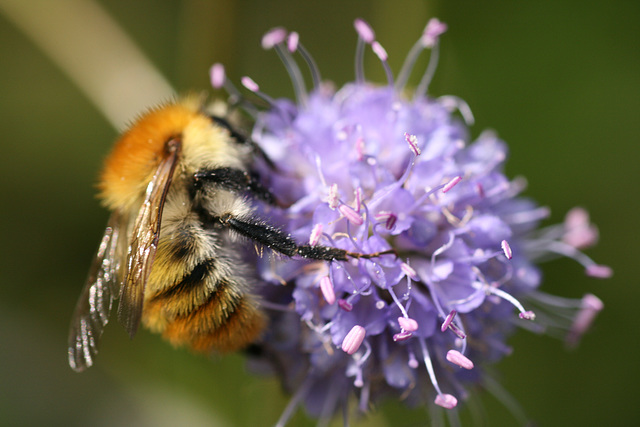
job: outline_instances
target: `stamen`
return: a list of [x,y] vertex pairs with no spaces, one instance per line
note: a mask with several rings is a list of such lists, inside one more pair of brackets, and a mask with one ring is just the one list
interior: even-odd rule
[[293,53],[297,51],[299,40],[299,35],[298,33],[294,31],[289,34],[287,38],[287,47],[290,52]]
[[[322,325],[316,325],[310,320],[304,320],[305,323],[309,328],[311,330],[322,336],[323,334],[333,326],[333,322],[328,322]],[[325,336],[321,338],[326,338],[326,336]]]
[[351,303],[344,299],[339,299],[338,302],[338,306],[345,311],[349,312],[352,311],[353,307]]
[[453,333],[461,339],[464,340],[466,339],[466,335],[461,329],[457,327],[455,323],[451,322],[448,327],[452,330]]
[[316,169],[318,176],[322,185],[322,187],[328,187],[328,185],[323,173],[322,162],[322,160],[319,154],[316,154],[314,157]]
[[407,317],[398,317],[398,322],[401,328],[406,331],[409,332],[414,332],[418,329],[418,325],[417,321],[411,318]]
[[409,145],[413,153],[417,156],[421,155],[421,151],[418,145],[417,137],[415,135],[411,135],[405,132],[404,134],[405,138],[405,139]]
[[457,350],[449,350],[447,353],[446,358],[448,361],[461,367],[465,369],[470,370],[474,368],[473,362]]
[[281,44],[276,44],[275,49],[290,77],[298,104],[302,106],[306,106],[308,97],[305,83],[300,69],[288,50]]
[[317,223],[313,228],[310,236],[309,243],[312,247],[313,246],[317,245],[322,234],[323,228],[323,224],[321,223]]
[[[436,38],[431,49],[431,54],[427,68],[414,94],[414,98],[424,97],[427,93],[429,85],[435,73],[437,66],[439,58],[439,43],[437,38]],[[431,42],[432,37],[424,37],[423,39],[425,43]],[[426,34],[427,34],[429,25],[428,24]]]
[[440,390],[433,366],[424,338],[419,340],[421,349],[423,354],[423,360],[428,372],[431,382],[435,389],[438,394],[438,397],[436,397],[436,404],[444,407],[450,409],[456,406],[457,402],[456,398],[448,394],[444,395]]
[[329,207],[333,210],[334,210],[340,205],[338,193],[338,187],[336,183],[332,184],[329,190],[328,201]]
[[439,200],[434,196],[436,192],[444,187],[444,184],[435,187],[427,186],[423,188],[425,194],[418,198],[412,207],[414,209],[420,206],[429,200],[430,203],[437,204]]
[[476,289],[484,291],[488,295],[494,295],[497,297],[509,302],[520,311],[519,316],[520,318],[528,320],[535,320],[535,313],[532,311],[526,311],[522,305],[514,296],[494,286],[490,285],[478,267],[472,266],[471,268],[481,282],[475,281],[470,284]]
[[[362,389],[360,393],[360,397],[358,407],[360,411],[365,414],[369,407],[370,385],[372,383],[368,382],[362,386]],[[348,427],[349,423],[347,422],[343,422],[343,425]]]
[[401,270],[410,278],[415,281],[418,281],[418,277],[417,273],[409,264],[402,262],[400,265]]
[[439,394],[435,399],[434,403],[446,409],[452,409],[457,406],[457,400],[453,395],[447,394]]
[[259,90],[259,86],[254,80],[247,76],[241,77],[241,82],[244,87],[255,94],[261,98],[275,109],[282,111],[273,98],[264,93]]
[[262,48],[266,50],[271,49],[278,44],[283,42],[287,36],[287,31],[281,27],[277,27],[272,29],[265,33],[261,41]]
[[441,332],[445,332],[447,329],[451,324],[457,313],[457,311],[455,310],[451,310],[451,311],[447,316],[441,326]]
[[436,249],[433,253],[431,259],[431,268],[434,269],[435,267],[435,261],[437,256],[438,256],[450,248],[453,244],[455,240],[455,235],[453,232],[449,232],[449,241],[444,244]]
[[601,311],[604,307],[603,302],[596,296],[592,294],[586,294],[582,300],[582,308],[586,310],[596,311],[597,312]]
[[396,342],[400,341],[404,341],[408,339],[413,335],[411,332],[404,331],[393,335],[393,341]]
[[472,126],[475,122],[473,114],[469,106],[465,101],[460,98],[456,96],[450,95],[446,95],[438,98],[438,101],[448,110],[452,112],[456,109],[459,111],[463,119],[468,126]]
[[394,302],[398,307],[405,318],[409,318],[409,316],[405,308],[400,302],[397,297],[393,289],[394,288],[389,287],[388,291],[392,298]]
[[256,107],[250,102],[246,101],[241,93],[230,80],[226,78],[224,66],[222,64],[216,63],[210,68],[210,75],[212,86],[217,89],[222,88],[229,94],[228,104],[231,106],[241,103],[243,109],[250,115],[255,118],[257,117],[258,111]]
[[612,276],[613,272],[610,267],[596,264],[592,259],[585,254],[574,247],[567,244],[567,243],[559,241],[550,242],[546,247],[547,250],[553,252],[572,258],[581,264],[585,267],[585,272],[588,276],[596,278],[608,278]]
[[321,79],[320,71],[311,55],[302,44],[297,41],[298,33],[292,32],[289,36],[288,44],[289,50],[293,45],[293,41],[290,39],[295,39],[296,49],[295,49],[301,56],[307,65],[310,71],[314,90],[315,89],[318,89],[320,85]]
[[592,294],[587,294],[582,298],[581,309],[576,316],[567,336],[565,341],[569,347],[575,347],[584,333],[588,330],[599,312],[604,308],[604,304],[599,298]]
[[364,384],[363,377],[362,368],[361,370],[359,366],[358,369],[356,373],[356,376],[354,380],[354,386],[358,388],[362,388]]
[[335,302],[336,298],[332,282],[328,276],[325,276],[320,279],[320,288],[325,299],[328,304],[331,305]]
[[379,221],[384,221],[385,225],[385,228],[390,231],[393,229],[397,221],[397,215],[392,212],[383,211],[379,211],[375,216],[375,219]]
[[358,186],[354,192],[355,200],[355,207],[356,212],[360,212],[362,205],[362,188]]
[[462,180],[462,177],[461,176],[457,176],[452,179],[445,185],[444,186],[442,190],[443,193],[447,193],[449,191],[457,184]]
[[421,40],[423,44],[426,48],[431,48],[435,46],[439,39],[439,36],[444,33],[447,29],[447,25],[436,18],[431,18],[428,23],[422,36]]
[[363,353],[360,357],[360,355],[357,355],[353,358],[355,359],[358,366],[362,366],[368,359],[372,353],[372,348],[370,344],[366,341],[364,341],[363,344],[365,347],[364,355]]
[[343,351],[352,356],[360,347],[365,337],[367,331],[363,327],[359,325],[355,325],[349,332],[344,339],[341,347]]
[[613,275],[613,271],[609,266],[603,265],[594,264],[587,267],[585,271],[588,276],[596,278],[609,278]]
[[256,93],[259,92],[259,85],[253,80],[249,77],[248,76],[244,76],[241,78],[241,82],[244,87],[252,92]]
[[494,295],[500,298],[509,302],[514,306],[520,311],[519,316],[522,319],[531,320],[535,320],[535,313],[532,311],[526,311],[520,302],[514,297],[510,294],[500,289],[495,287],[488,284],[481,273],[477,267],[472,268],[476,275],[485,283],[473,282],[472,286],[477,289],[483,289],[487,295]]
[[[302,106],[306,105],[307,99],[307,95],[304,80],[298,66],[290,54],[297,48],[298,37],[297,33],[287,38],[287,32],[284,28],[278,27],[271,30],[264,35],[262,39],[262,47],[265,49],[275,48],[276,52],[280,58],[292,82],[297,101]],[[283,43],[286,39],[288,50],[283,47]]]
[[505,240],[504,239],[501,243],[502,251],[503,249],[504,254],[508,260],[511,260],[513,255],[509,243]]
[[381,61],[386,74],[389,86],[393,86],[393,74],[391,70],[390,66],[388,62],[388,55],[386,51],[379,42],[373,41],[371,45],[374,52],[378,57]]
[[566,214],[564,224],[565,232],[562,238],[564,242],[578,249],[583,249],[591,246],[597,242],[598,238],[598,229],[594,226],[590,224],[588,212],[585,209],[577,207],[572,209]]
[[365,80],[364,71],[364,52],[365,44],[371,44],[375,39],[375,35],[371,27],[362,19],[359,18],[354,21],[354,26],[359,36],[356,48],[355,63],[356,82],[361,85]]
[[522,319],[529,320],[535,320],[535,313],[532,311],[526,311],[519,313],[519,317]]
[[[515,213],[506,215],[503,216],[503,220],[510,225],[517,225],[526,224],[542,220],[548,218],[550,214],[550,209],[547,207],[538,207],[538,208]],[[491,196],[494,194],[489,194],[486,196]]]
[[214,88],[218,89],[222,88],[226,80],[224,66],[216,62],[210,69],[210,73],[211,83]]
[[566,298],[554,295],[547,294],[543,292],[537,291],[533,291],[530,295],[531,298],[537,302],[545,306],[553,307],[553,311],[556,312],[559,310],[565,309],[569,309],[573,310],[582,307],[582,300],[579,300],[571,298]]
[[388,55],[386,51],[379,42],[375,41],[371,44],[371,45],[374,52],[382,62],[384,62],[388,61]]
[[375,34],[371,26],[367,22],[360,18],[354,19],[354,26],[360,38],[366,43],[371,44],[375,39]]
[[[400,91],[405,87],[408,81],[409,77],[417,59],[424,49],[436,47],[439,36],[446,31],[447,26],[436,18],[432,18],[425,28],[421,37],[412,47],[404,62],[398,77],[396,85],[396,89]],[[425,77],[434,73],[437,63],[437,48],[435,53],[433,50],[427,71],[423,77],[424,82]],[[428,80],[424,84],[424,91],[421,89],[415,93],[425,94],[428,84]],[[434,59],[434,54],[436,55]]]
[[352,223],[357,226],[362,225],[364,221],[363,217],[350,207],[343,204],[338,207],[339,212],[345,217]]
[[413,369],[417,369],[419,366],[419,364],[415,356],[414,352],[410,349],[409,348],[408,353],[409,357],[408,366]]
[[424,45],[421,38],[414,43],[414,44],[410,50],[403,64],[400,72],[396,81],[396,89],[399,93],[403,90],[407,83],[412,70],[418,58],[424,49]]
[[[399,179],[384,187],[376,191],[373,196],[369,203],[369,207],[374,207],[379,203],[393,191],[399,188],[401,188],[409,177],[415,163],[415,158],[413,158],[411,162],[408,163],[406,168],[402,175]],[[371,156],[368,160],[373,159]]]

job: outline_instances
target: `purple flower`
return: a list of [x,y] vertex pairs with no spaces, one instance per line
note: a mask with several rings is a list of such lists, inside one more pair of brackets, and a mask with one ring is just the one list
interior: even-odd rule
[[[522,180],[509,180],[502,171],[508,155],[506,144],[489,131],[470,142],[468,129],[474,118],[465,102],[453,96],[433,98],[426,93],[436,67],[440,37],[447,25],[432,19],[408,56],[396,79],[387,62],[387,54],[366,22],[357,19],[354,26],[359,35],[355,81],[337,90],[320,80],[320,74],[298,37],[279,28],[266,34],[262,46],[277,49],[292,79],[297,100],[269,98],[252,79],[243,78],[243,85],[268,103],[266,112],[247,106],[256,119],[251,136],[273,164],[258,160],[259,173],[278,200],[278,206],[264,204],[256,207],[300,242],[338,247],[357,253],[395,252],[369,259],[327,262],[272,257],[256,258],[261,293],[271,321],[253,364],[271,367],[294,396],[278,424],[283,425],[301,402],[312,416],[327,418],[347,405],[349,396],[356,396],[362,411],[383,397],[396,396],[413,405],[436,405],[450,410],[466,397],[465,385],[484,381],[484,366],[512,352],[505,342],[516,324],[541,333],[550,327],[566,330],[568,343],[575,346],[603,305],[593,294],[576,301],[539,292],[541,276],[535,262],[554,255],[568,256],[583,264],[588,275],[608,278],[612,270],[597,264],[579,250],[596,242],[597,233],[584,210],[572,210],[563,225],[539,229],[539,223],[550,211],[519,195],[526,188]],[[386,86],[366,82],[362,59],[368,45],[380,59],[388,78]],[[427,48],[431,49],[430,62],[416,90],[407,94],[406,84],[418,56]],[[292,55],[297,51],[312,71],[313,88],[308,91]],[[235,100],[242,99],[217,64],[212,71],[214,86],[225,86]]]

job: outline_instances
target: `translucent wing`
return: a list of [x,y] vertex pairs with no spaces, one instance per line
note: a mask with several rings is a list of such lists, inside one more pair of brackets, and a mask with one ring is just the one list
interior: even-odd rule
[[163,209],[166,198],[179,157],[181,149],[181,143],[179,139],[172,139],[167,143],[165,156],[162,160],[147,187],[145,198],[136,218],[129,248],[126,276],[120,294],[120,302],[118,308],[118,319],[131,337],[135,335],[141,319],[145,287],[150,274],[158,243]]
[[68,361],[71,368],[79,372],[91,366],[98,351],[98,344],[104,328],[108,322],[112,303],[117,294],[122,283],[124,272],[124,263],[127,251],[127,239],[125,235],[127,228],[127,220],[120,212],[116,211],[110,217],[103,237],[91,266],[87,280],[76,306],[70,328],[68,342]]

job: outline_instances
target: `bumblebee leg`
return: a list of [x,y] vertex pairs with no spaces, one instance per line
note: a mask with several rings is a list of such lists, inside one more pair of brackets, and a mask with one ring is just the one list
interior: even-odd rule
[[221,117],[213,115],[210,115],[209,118],[217,125],[227,130],[232,138],[238,143],[243,144],[247,144],[248,140],[245,136],[236,131],[234,127],[229,123],[229,121]]
[[347,260],[350,253],[342,249],[321,246],[299,245],[294,241],[292,237],[279,229],[253,218],[245,219],[247,218],[239,219],[231,214],[227,214],[219,218],[220,223],[238,233],[274,250],[290,257],[298,255],[307,258],[322,260]]
[[257,177],[243,170],[229,167],[219,168],[199,171],[194,174],[194,188],[199,189],[204,184],[212,184],[222,189],[237,193],[248,192],[260,199],[271,204],[275,204],[275,199],[271,192],[258,181]]
[[[385,251],[368,254],[363,254],[342,249],[318,245],[298,245],[292,237],[281,230],[251,215],[228,212],[218,212],[214,213],[205,209],[199,209],[202,223],[227,227],[241,235],[290,257],[299,256],[306,258],[326,261],[337,260],[345,261],[349,258],[373,258],[384,254],[395,253],[392,251]],[[274,196],[254,177],[244,170],[228,167],[196,171],[194,175],[192,199],[196,199],[195,195],[210,186],[234,193],[248,192],[272,204],[274,203]]]
[[216,124],[221,127],[227,130],[232,138],[238,143],[248,146],[251,150],[264,160],[269,167],[274,170],[276,169],[275,165],[262,149],[262,148],[249,138],[246,137],[240,133],[225,119],[221,117],[217,116],[209,115],[210,119]]
[[253,218],[247,219],[240,219],[230,214],[219,217],[220,223],[238,233],[285,255],[292,257],[297,255],[306,258],[318,260],[333,261],[331,260],[345,261],[349,258],[363,258],[367,259],[376,257],[387,254],[396,254],[393,250],[384,251],[368,254],[347,251],[343,249],[317,245],[313,246],[309,245],[298,245],[290,235],[286,234],[281,230]]

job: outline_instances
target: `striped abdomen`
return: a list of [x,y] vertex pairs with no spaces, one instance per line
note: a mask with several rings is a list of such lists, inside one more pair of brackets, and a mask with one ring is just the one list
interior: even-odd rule
[[174,345],[186,345],[199,352],[229,352],[242,349],[255,340],[264,327],[265,319],[250,288],[247,269],[234,247],[224,240],[224,231],[205,229],[197,215],[190,209],[191,203],[182,194],[168,200],[164,210],[160,242],[145,295],[143,322],[152,330],[160,333]]

